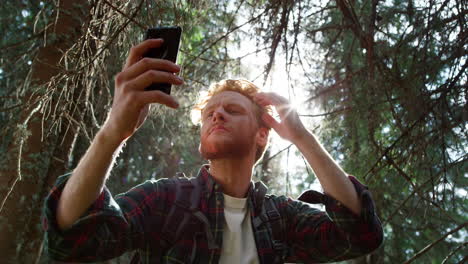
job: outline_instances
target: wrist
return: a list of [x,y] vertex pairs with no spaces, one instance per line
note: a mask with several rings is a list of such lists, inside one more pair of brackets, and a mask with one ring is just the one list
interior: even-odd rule
[[299,130],[299,131],[291,141],[293,144],[297,145],[301,144],[305,141],[310,141],[310,139],[314,137],[312,133],[304,127],[303,128]]
[[122,139],[118,136],[113,133],[111,133],[111,131],[105,124],[98,132],[96,135],[95,139],[99,145],[106,147],[111,148],[115,150],[116,149],[124,142],[125,142],[125,139]]

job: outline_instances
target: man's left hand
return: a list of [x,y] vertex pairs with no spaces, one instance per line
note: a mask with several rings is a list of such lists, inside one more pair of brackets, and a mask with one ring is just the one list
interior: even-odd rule
[[270,105],[274,106],[280,117],[280,122],[276,121],[272,116],[267,113],[263,113],[262,118],[266,124],[275,130],[279,136],[294,143],[301,139],[304,135],[308,133],[295,109],[289,102],[287,99],[275,93],[266,93],[262,92],[258,93],[254,96],[254,101],[258,104],[262,106],[266,106]]

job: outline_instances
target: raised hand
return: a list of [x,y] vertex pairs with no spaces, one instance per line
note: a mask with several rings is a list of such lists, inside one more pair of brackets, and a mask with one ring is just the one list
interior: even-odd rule
[[294,143],[308,133],[306,129],[301,121],[299,116],[294,108],[287,99],[275,93],[264,93],[263,92],[255,94],[254,100],[258,105],[265,106],[270,105],[274,106],[280,117],[280,122],[276,121],[272,116],[266,113],[262,117],[262,118],[266,124],[272,128],[277,132],[279,136]]
[[130,52],[122,71],[115,76],[115,90],[112,108],[106,121],[103,127],[107,135],[117,142],[121,142],[132,136],[137,129],[142,125],[146,118],[149,110],[149,104],[154,103],[162,104],[173,108],[177,108],[179,103],[171,96],[159,91],[145,91],[144,89],[152,83],[170,83],[176,85],[183,84],[183,80],[175,74],[180,71],[180,67],[172,62],[167,60],[142,57],[149,50],[147,49],[160,47],[163,43],[163,39],[149,39],[131,48]]

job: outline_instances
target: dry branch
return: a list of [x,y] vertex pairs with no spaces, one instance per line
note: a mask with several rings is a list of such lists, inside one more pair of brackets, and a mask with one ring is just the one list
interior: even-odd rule
[[468,222],[464,222],[466,223],[461,224],[457,227],[453,229],[435,241],[431,243],[424,248],[418,252],[410,259],[405,262],[404,263],[404,264],[408,264],[412,262],[416,259],[423,255],[425,253],[432,248],[438,243],[442,241],[447,237],[452,234],[464,228],[468,225]]

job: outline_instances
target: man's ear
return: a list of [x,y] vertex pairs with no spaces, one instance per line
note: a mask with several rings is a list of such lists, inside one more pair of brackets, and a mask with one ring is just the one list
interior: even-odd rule
[[269,129],[265,127],[260,127],[257,132],[256,134],[256,138],[257,144],[261,146],[265,146],[267,144],[269,135]]

